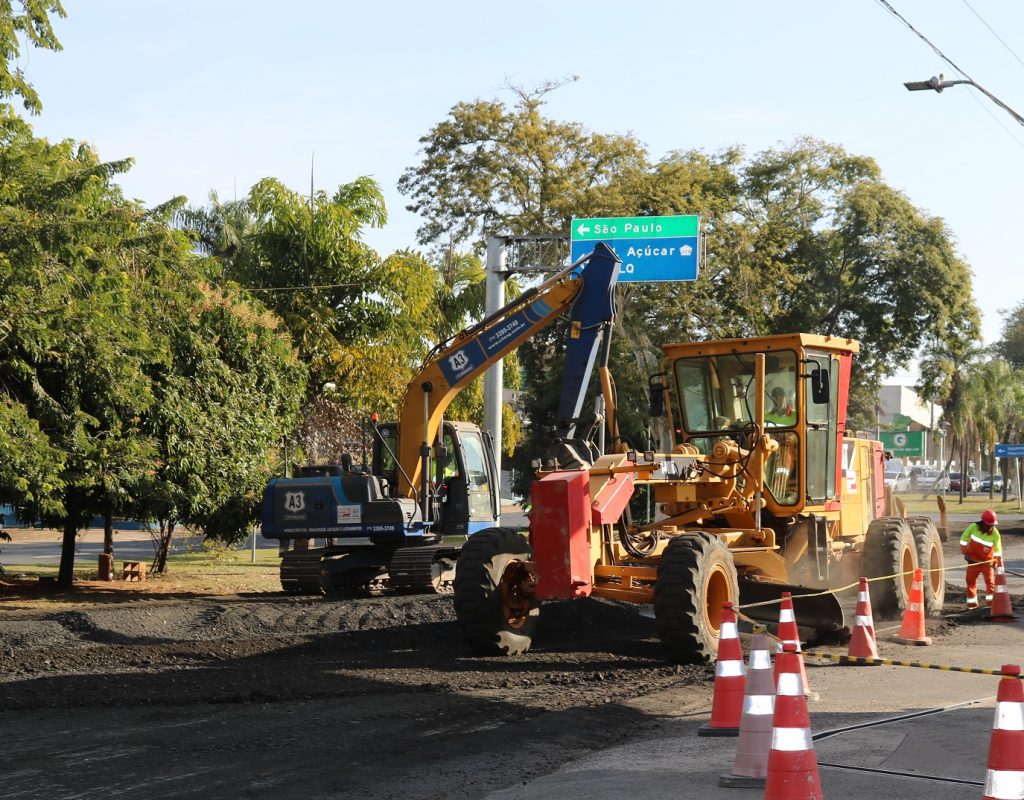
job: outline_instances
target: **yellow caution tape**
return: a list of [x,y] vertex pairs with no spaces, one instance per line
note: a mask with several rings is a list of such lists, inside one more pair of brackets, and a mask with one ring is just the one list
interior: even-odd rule
[[[858,582],[835,588],[814,593],[793,595],[791,598],[794,602],[803,599],[819,597],[843,592],[859,586],[860,580]],[[746,609],[780,604],[782,598],[764,601],[734,606],[735,609]],[[911,570],[884,576],[879,576],[866,579],[868,583],[889,580],[907,575],[912,575],[915,570]],[[927,573],[965,569],[969,565],[955,565],[936,568],[922,569],[922,573]],[[995,559],[991,559],[981,562],[973,562],[974,565],[978,564],[995,563]]]
[[995,675],[1004,677],[1022,679],[1020,675],[1004,675],[1001,670],[980,668],[933,664],[921,662],[853,656],[807,651],[803,653],[804,657],[838,662],[842,664],[867,665],[888,665],[985,675]]

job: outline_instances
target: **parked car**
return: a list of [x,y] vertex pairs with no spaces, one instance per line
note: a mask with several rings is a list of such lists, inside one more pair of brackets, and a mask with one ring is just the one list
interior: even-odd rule
[[985,492],[993,491],[994,492],[1003,492],[1003,480],[1002,476],[997,474],[992,476],[987,475],[981,480],[979,485],[980,491]]
[[[962,473],[958,472],[951,472],[949,478],[949,491],[955,492],[959,492],[961,487],[961,479]],[[966,475],[965,492],[974,492],[979,490],[979,482],[976,477],[969,473]]]
[[893,492],[905,492],[910,490],[910,477],[902,468],[891,470],[887,469],[884,474],[884,481],[885,485],[891,488]]
[[947,474],[938,470],[933,470],[925,469],[920,472],[917,479],[917,489],[923,491],[930,491],[941,493],[948,491],[950,480]]

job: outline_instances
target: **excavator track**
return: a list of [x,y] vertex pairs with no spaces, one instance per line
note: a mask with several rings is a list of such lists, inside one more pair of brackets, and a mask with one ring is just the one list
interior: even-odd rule
[[280,577],[282,588],[285,592],[308,595],[318,595],[322,594],[321,579],[321,561],[323,554],[323,549],[313,549],[311,550],[289,551],[282,556],[280,564]]
[[388,564],[389,588],[393,591],[408,593],[434,592],[440,594],[447,594],[453,591],[455,563],[461,548],[443,545],[400,548],[394,552]]

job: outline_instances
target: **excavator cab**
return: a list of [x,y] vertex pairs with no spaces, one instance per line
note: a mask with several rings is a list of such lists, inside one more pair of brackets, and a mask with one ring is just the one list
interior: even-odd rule
[[[500,483],[493,457],[493,448],[489,435],[472,423],[445,421],[443,425],[443,441],[432,449],[431,480],[428,485],[430,514],[433,532],[443,536],[465,537],[478,531],[498,524],[500,513]],[[390,491],[400,484],[396,457],[398,424],[390,423],[378,426],[373,453],[373,474],[386,483]]]

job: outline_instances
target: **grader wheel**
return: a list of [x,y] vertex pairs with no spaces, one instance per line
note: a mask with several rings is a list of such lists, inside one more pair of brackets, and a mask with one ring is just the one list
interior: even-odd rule
[[869,525],[864,540],[862,573],[869,579],[892,575],[898,576],[890,580],[869,582],[870,597],[873,615],[883,619],[895,619],[901,616],[907,605],[913,578],[913,571],[918,565],[918,555],[913,534],[906,520],[898,517],[884,517],[873,520]]
[[685,534],[669,541],[662,554],[658,568],[654,603],[657,630],[663,645],[672,659],[684,663],[709,662],[717,656],[720,616],[723,602],[738,602],[739,592],[737,575],[731,552],[726,545],[712,534]]
[[946,586],[946,574],[943,570],[944,560],[940,535],[933,521],[929,517],[919,516],[907,519],[913,535],[917,552],[919,566],[925,571],[923,577],[923,596],[926,615],[930,617],[940,617],[944,605]]
[[489,528],[472,535],[459,553],[454,582],[454,604],[457,621],[465,641],[475,655],[518,655],[529,650],[539,617],[539,603],[535,595],[535,577],[529,564],[531,558],[529,545],[525,537],[510,528]]

